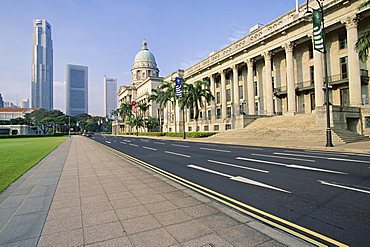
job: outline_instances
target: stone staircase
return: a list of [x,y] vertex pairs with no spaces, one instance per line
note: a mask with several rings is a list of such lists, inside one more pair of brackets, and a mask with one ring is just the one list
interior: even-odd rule
[[369,137],[357,134],[357,133],[348,130],[342,129],[335,129],[334,127],[333,132],[345,143],[350,143],[364,141],[369,141],[370,139]]
[[[244,140],[250,142],[251,140],[262,141],[267,141],[275,142],[284,141],[285,143],[290,141],[295,142],[302,142],[324,144],[326,141],[326,134],[325,128],[317,127],[316,124],[316,114],[299,114],[301,115],[287,116],[278,116],[262,118],[258,118],[243,129],[225,131],[209,138],[215,141],[231,142],[233,140],[238,140],[241,144]],[[344,139],[339,138],[334,132],[332,136],[334,144],[344,144]]]

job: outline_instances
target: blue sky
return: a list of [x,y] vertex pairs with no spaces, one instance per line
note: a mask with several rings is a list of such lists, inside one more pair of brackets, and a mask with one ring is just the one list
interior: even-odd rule
[[[130,81],[130,72],[135,54],[140,50],[143,39],[147,39],[149,50],[155,55],[162,77],[179,68],[186,68],[206,57],[213,51],[217,51],[247,34],[250,27],[258,23],[266,24],[283,14],[295,8],[295,0],[184,0],[180,1],[174,0],[26,0],[0,0],[0,92],[5,100],[14,102],[21,99],[30,98],[32,45],[32,19],[46,19],[52,26],[52,35],[54,50],[54,108],[65,110],[65,68],[67,63],[85,65],[89,66],[89,113],[102,115],[103,109],[103,76],[118,78],[118,85],[128,85]],[[300,5],[305,0],[300,0]]]

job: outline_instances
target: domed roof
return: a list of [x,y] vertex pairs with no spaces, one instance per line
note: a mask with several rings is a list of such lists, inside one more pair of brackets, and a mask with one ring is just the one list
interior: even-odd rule
[[144,41],[143,44],[141,51],[139,51],[135,57],[134,64],[134,68],[139,67],[145,67],[156,68],[156,61],[154,55],[148,50],[146,41]]

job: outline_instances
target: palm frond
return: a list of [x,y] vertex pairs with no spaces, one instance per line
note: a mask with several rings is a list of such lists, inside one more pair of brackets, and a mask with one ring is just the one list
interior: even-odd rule
[[368,58],[369,53],[370,41],[370,30],[366,30],[368,31],[363,32],[361,36],[359,38],[356,44],[356,49],[359,54],[359,57],[362,62],[366,62]]

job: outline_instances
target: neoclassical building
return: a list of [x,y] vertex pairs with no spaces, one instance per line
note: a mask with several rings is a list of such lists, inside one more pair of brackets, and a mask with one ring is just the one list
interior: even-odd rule
[[[136,54],[131,72],[131,81],[130,85],[126,86],[120,86],[118,93],[118,106],[125,102],[130,102],[135,101],[136,103],[143,102],[148,102],[148,99],[152,92],[152,89],[157,88],[162,82],[163,78],[159,76],[159,70],[157,66],[156,60],[153,54],[148,50],[148,46],[146,41],[144,41],[141,50]],[[113,122],[113,133],[117,134],[120,133],[129,131],[129,129],[125,123],[121,120]],[[156,117],[160,114],[158,113],[159,108],[156,102],[150,102],[150,106],[147,113],[149,117],[150,116]]]
[[[186,83],[192,83],[198,80],[209,80],[210,89],[216,99],[202,109],[198,123],[198,131],[220,131],[243,128],[256,118],[278,115],[317,114],[316,123],[320,126],[325,126],[325,112],[324,69],[323,54],[313,49],[312,16],[306,14],[306,5],[304,4],[296,11],[291,11],[267,24],[253,28],[249,34],[219,51],[211,54],[206,58],[185,70],[183,76]],[[332,127],[347,129],[363,134],[370,135],[369,75],[370,59],[365,63],[361,62],[355,49],[355,45],[362,32],[370,27],[370,8],[359,10],[358,6],[364,1],[348,0],[324,0],[324,8],[328,74],[329,84],[331,89],[329,98],[331,103]],[[173,110],[172,105],[168,104],[164,119],[164,131],[181,131],[185,120],[186,131],[195,131],[195,122],[191,111],[187,109],[184,120],[179,108]],[[176,76],[176,72],[164,77],[164,81],[171,81]],[[310,7],[318,8],[316,1],[311,0]],[[134,65],[133,74],[134,79],[136,67]]]

